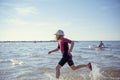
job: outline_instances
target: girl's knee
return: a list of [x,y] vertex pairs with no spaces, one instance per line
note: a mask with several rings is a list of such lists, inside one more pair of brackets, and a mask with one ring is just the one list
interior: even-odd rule
[[75,66],[71,66],[72,71],[73,70],[76,70],[76,67]]
[[56,70],[58,70],[59,69],[56,65]]
[[57,65],[56,68],[56,70],[60,70],[61,66],[59,65]]
[[71,68],[72,70],[76,70],[76,68]]

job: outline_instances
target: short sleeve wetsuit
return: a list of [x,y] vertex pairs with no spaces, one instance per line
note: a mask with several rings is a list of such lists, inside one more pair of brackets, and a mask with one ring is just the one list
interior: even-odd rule
[[69,67],[70,66],[74,65],[74,62],[73,62],[71,53],[68,53],[69,47],[68,43],[71,43],[72,41],[66,38],[62,38],[58,43],[58,48],[60,49],[63,56],[62,57],[58,64],[62,66],[66,63],[68,63]]

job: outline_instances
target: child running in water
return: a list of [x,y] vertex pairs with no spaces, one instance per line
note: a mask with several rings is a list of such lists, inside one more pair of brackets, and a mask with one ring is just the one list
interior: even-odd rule
[[[62,56],[62,57],[57,66],[56,67],[56,78],[59,79],[60,75],[60,71],[61,67],[63,67],[65,63],[69,63],[68,64],[72,70],[75,70],[85,67],[91,70],[92,70],[92,68],[91,63],[79,65],[75,66],[73,61],[72,58],[72,54],[71,53],[74,46],[74,42],[66,38],[64,38],[64,32],[62,30],[58,30],[56,34],[54,35],[56,35],[56,39],[58,43],[58,47],[57,48],[53,50],[48,52],[48,54],[51,54],[53,52],[57,52],[55,51],[61,50]],[[69,49],[69,45],[67,44],[71,44],[70,47]]]

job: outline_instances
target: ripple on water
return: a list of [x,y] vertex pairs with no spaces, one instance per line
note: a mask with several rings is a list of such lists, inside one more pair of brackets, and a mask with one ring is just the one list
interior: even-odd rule
[[110,67],[106,67],[108,68],[103,68],[102,70],[103,72],[102,73],[105,77],[106,79],[113,80],[120,80],[120,67],[119,69]]

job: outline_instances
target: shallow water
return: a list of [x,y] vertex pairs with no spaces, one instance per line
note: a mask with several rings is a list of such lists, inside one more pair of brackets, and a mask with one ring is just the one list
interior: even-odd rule
[[[55,67],[59,61],[61,57],[62,56],[60,52],[57,52],[50,55],[47,54],[49,50],[53,49],[57,47],[57,43],[55,42],[39,42],[35,43],[31,42],[21,42],[8,43],[0,42],[0,80],[56,80],[55,77]],[[92,47],[96,46],[98,43],[99,42],[85,41],[81,41],[79,42],[75,42],[74,51],[73,49],[72,55],[73,53],[73,58],[75,65],[80,64],[91,62],[93,66],[93,71],[91,72],[87,69],[86,68],[80,69],[76,71],[72,71],[67,64],[61,69],[61,73],[60,80],[120,80],[120,41],[105,41],[104,44],[109,48],[104,48],[103,50],[99,50]]]

